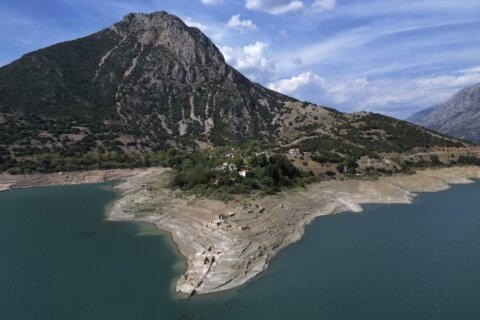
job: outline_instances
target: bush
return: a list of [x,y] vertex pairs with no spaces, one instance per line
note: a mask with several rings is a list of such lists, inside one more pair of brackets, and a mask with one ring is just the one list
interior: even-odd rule
[[358,164],[356,162],[353,158],[347,158],[344,160],[336,166],[337,171],[341,173],[345,173],[344,170],[346,167],[348,171],[347,173],[354,173],[356,172],[356,168],[358,168]]
[[336,175],[337,174],[333,171],[329,170],[325,172],[325,176],[326,175],[330,177],[332,177]]

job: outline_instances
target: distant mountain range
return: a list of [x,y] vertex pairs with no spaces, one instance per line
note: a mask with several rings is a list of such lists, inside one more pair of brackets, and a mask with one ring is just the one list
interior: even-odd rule
[[480,83],[473,86],[461,90],[446,102],[430,108],[418,112],[411,116],[408,121],[436,130],[440,132],[460,138],[473,141],[480,144]]
[[[246,141],[257,140],[279,146],[297,145],[319,157],[334,159],[367,156],[375,157],[381,152],[403,152],[417,147],[428,148],[436,146],[465,146],[462,142],[399,120],[372,113],[344,114],[332,109],[303,102],[270,90],[252,82],[226,63],[224,57],[212,41],[198,29],[185,25],[180,19],[165,12],[157,12],[150,14],[131,13],[111,27],[83,38],[54,45],[25,55],[18,60],[0,69],[0,171],[17,167],[34,171],[53,171],[85,168],[126,165],[126,156],[144,158],[146,154],[171,148],[189,150],[213,146],[238,145]],[[134,161],[132,165],[149,162]]]

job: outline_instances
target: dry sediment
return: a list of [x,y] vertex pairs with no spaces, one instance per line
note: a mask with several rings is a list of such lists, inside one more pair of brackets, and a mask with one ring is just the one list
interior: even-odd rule
[[43,174],[13,175],[5,174],[6,173],[0,174],[0,192],[15,189],[39,186],[62,185],[72,185],[79,184],[98,183],[117,180],[124,180],[136,176],[140,176],[143,174],[147,174],[154,169],[113,169],[111,170],[100,170],[88,171],[66,172]]
[[187,271],[177,280],[176,291],[184,295],[201,294],[226,290],[242,285],[266,269],[270,260],[283,248],[301,238],[304,234],[305,226],[317,217],[347,211],[362,212],[361,204],[372,203],[411,203],[417,192],[433,192],[443,190],[452,184],[469,183],[471,178],[480,178],[480,167],[456,167],[439,169],[427,169],[412,175],[400,175],[380,178],[374,181],[363,180],[328,181],[310,185],[304,190],[257,198],[242,198],[226,203],[212,200],[200,199],[170,190],[164,184],[169,170],[157,169],[146,175],[133,177],[119,187],[124,193],[123,197],[115,203],[110,212],[110,220],[134,220],[148,222],[154,224],[159,228],[170,232],[180,251],[187,261]]
[[0,192],[5,191],[6,191],[10,190],[11,186],[11,184],[4,183],[6,184],[0,184]]

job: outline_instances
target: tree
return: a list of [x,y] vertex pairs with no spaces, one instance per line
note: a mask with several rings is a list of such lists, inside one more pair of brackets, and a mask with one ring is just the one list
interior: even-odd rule
[[[338,164],[336,168],[338,172],[343,173],[355,173],[358,166],[357,162],[352,158],[351,157],[344,159],[342,162]],[[347,172],[344,172],[345,168],[347,169]]]

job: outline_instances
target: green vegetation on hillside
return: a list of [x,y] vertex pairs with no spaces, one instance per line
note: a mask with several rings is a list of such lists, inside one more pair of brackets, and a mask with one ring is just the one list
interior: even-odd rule
[[340,163],[349,158],[356,160],[363,156],[367,156],[372,159],[380,159],[380,154],[385,153],[405,153],[417,148],[421,148],[425,150],[435,147],[463,147],[465,143],[451,138],[399,120],[376,114],[367,114],[348,121],[343,121],[344,123],[333,129],[333,135],[321,134],[313,134],[309,137],[298,144],[298,147],[303,151],[312,152],[312,159],[320,163]]
[[[172,182],[173,186],[186,191],[192,191],[198,194],[210,195],[222,198],[229,194],[240,194],[256,192],[267,193],[274,193],[280,191],[282,188],[297,185],[301,185],[313,178],[306,174],[302,174],[285,156],[278,154],[268,157],[264,155],[251,155],[245,158],[237,156],[229,160],[228,158],[211,158],[200,153],[188,155],[182,162],[174,166],[175,174]],[[230,168],[227,166],[222,166],[221,161],[229,161]],[[244,172],[245,176],[241,176],[238,172]]]

